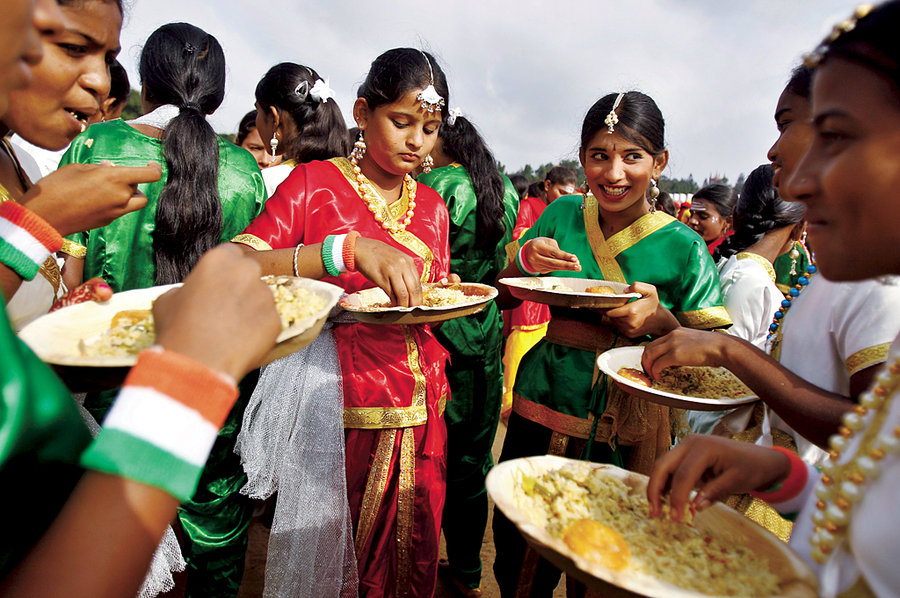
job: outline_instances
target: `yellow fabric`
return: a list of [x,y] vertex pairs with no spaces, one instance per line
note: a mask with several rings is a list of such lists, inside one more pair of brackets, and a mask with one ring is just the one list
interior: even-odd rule
[[507,340],[502,362],[503,366],[503,394],[501,412],[506,417],[512,409],[513,395],[513,389],[519,364],[526,353],[545,336],[548,325],[544,323],[533,330],[513,329]]

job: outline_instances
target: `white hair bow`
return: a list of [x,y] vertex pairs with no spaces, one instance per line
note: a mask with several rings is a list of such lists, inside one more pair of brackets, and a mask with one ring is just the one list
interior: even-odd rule
[[463,113],[460,107],[449,109],[448,114],[446,121],[447,126],[452,126],[456,123],[457,118],[463,116]]
[[320,103],[325,103],[327,100],[335,97],[335,92],[329,85],[328,80],[318,79],[313,86],[309,93],[311,97]]

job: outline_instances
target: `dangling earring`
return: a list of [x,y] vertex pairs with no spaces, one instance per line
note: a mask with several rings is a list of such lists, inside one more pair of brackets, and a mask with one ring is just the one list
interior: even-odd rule
[[273,162],[276,158],[276,151],[279,144],[279,141],[277,137],[277,132],[273,132],[273,136],[270,141],[271,155]]
[[360,131],[359,138],[355,143],[349,157],[350,161],[354,166],[358,166],[358,162],[362,159],[366,152],[366,145],[362,131]]
[[657,199],[660,194],[660,190],[657,185],[657,181],[651,178],[650,183],[651,185],[648,190],[648,194],[650,206],[650,211],[655,212],[657,208]]
[[432,170],[434,163],[432,156],[429,153],[424,159],[422,164],[423,172],[428,173]]

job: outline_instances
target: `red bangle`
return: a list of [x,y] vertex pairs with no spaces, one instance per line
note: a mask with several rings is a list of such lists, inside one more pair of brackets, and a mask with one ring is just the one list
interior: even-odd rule
[[347,271],[356,271],[355,259],[356,251],[356,241],[361,236],[359,232],[355,231],[350,231],[345,238],[342,249],[342,257]]
[[764,491],[751,491],[750,495],[765,501],[770,504],[776,504],[788,501],[799,495],[806,485],[808,477],[808,469],[804,461],[795,453],[785,448],[776,446],[771,449],[786,455],[790,461],[790,472],[787,478],[780,483]]

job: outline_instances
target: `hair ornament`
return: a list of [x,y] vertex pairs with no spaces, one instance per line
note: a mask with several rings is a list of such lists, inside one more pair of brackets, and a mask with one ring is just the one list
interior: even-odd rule
[[304,101],[308,95],[310,90],[309,87],[309,81],[304,80],[296,86],[294,90],[294,94],[300,96],[300,101]]
[[446,119],[446,124],[449,126],[453,126],[459,117],[463,116],[463,112],[462,112],[461,108],[457,107],[449,110],[448,115]]
[[430,113],[445,106],[445,100],[437,91],[434,86],[434,81],[433,70],[430,61],[425,53],[420,51],[425,59],[429,71],[430,81],[429,85],[418,94],[417,100],[421,101],[421,108]]
[[315,100],[320,103],[325,103],[327,100],[335,97],[335,92],[329,85],[329,81],[327,80],[317,79],[315,83],[308,93]]
[[875,7],[871,4],[859,4],[851,17],[836,24],[826,38],[811,52],[805,55],[803,59],[804,66],[811,68],[817,67],[823,59],[828,47],[844,34],[854,30],[859,20],[867,16]]
[[624,92],[620,92],[617,97],[610,111],[607,115],[604,121],[608,129],[608,134],[613,134],[615,125],[619,122],[618,115],[616,114],[616,110],[620,104],[625,94]]

